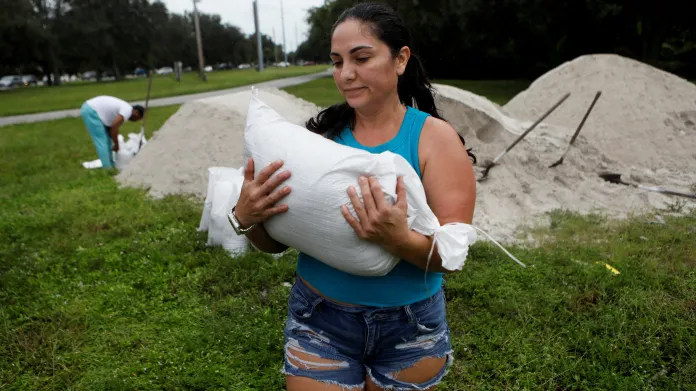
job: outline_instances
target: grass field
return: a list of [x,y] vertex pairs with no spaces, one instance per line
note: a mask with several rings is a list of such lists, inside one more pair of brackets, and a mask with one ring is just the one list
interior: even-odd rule
[[[147,91],[147,78],[138,78],[119,82],[83,83],[71,84],[67,83],[58,87],[48,87],[26,88],[7,91],[0,91],[0,116],[6,116],[78,108],[85,100],[98,95],[112,95],[128,101],[134,101],[145,100]],[[260,73],[253,69],[219,71],[208,73],[208,82],[203,82],[196,73],[185,73],[181,82],[177,82],[173,75],[154,76],[152,85],[151,99],[225,89],[285,77],[290,77],[320,72],[328,68],[327,64],[314,66],[278,68],[270,67]]]
[[[467,90],[473,93],[484,96],[496,103],[503,105],[518,93],[528,87],[529,82],[514,80],[486,81],[456,80],[433,80],[433,83],[446,84]],[[318,79],[299,85],[285,88],[285,90],[304,99],[312,101],[321,106],[325,107],[338,102],[342,101],[342,97],[338,91],[332,77]]]
[[[254,252],[233,260],[219,248],[207,248],[205,233],[196,232],[202,205],[179,196],[152,201],[140,190],[118,188],[109,171],[83,169],[79,162],[96,158],[90,140],[79,118],[4,127],[0,136],[0,390],[280,390],[285,386],[280,370],[283,354],[282,331],[289,289],[282,283],[293,282],[294,252],[277,259]],[[456,360],[441,390],[696,390],[696,273],[696,213],[674,218],[664,212],[665,225],[655,224],[650,215],[617,222],[595,215],[583,217],[562,211],[551,213],[551,227],[531,232],[540,243],[534,248],[510,248],[529,268],[522,269],[494,247],[482,242],[475,245],[462,272],[447,277],[448,314]],[[156,130],[177,107],[153,108],[147,123]],[[331,95],[312,86],[319,102]],[[138,132],[137,124],[128,124],[123,133]],[[621,272],[615,276],[603,264],[608,263]]]

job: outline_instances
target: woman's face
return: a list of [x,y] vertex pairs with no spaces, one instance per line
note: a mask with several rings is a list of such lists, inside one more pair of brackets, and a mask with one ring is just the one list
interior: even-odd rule
[[408,47],[404,47],[395,59],[392,55],[389,46],[372,35],[369,26],[355,20],[347,20],[336,27],[331,40],[331,52],[330,56],[334,64],[334,70],[333,77],[338,88],[350,106],[356,109],[363,108],[377,102],[385,101],[388,97],[397,92],[398,75],[403,74],[410,52]]

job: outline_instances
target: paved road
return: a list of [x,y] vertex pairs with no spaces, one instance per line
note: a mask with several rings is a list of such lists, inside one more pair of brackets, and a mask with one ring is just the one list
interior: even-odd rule
[[[12,124],[36,122],[63,118],[72,117],[78,117],[80,114],[78,109],[65,110],[23,115],[0,117],[0,126],[4,126]],[[227,89],[194,94],[155,99],[151,99],[149,103],[149,107],[165,106],[169,105],[180,104],[195,100],[223,95],[241,91],[248,89],[250,85]],[[272,80],[255,84],[254,85],[258,87],[268,87],[283,88],[308,82],[318,78],[331,75],[331,71],[326,71],[318,73],[294,77]],[[131,103],[145,105],[144,100]]]

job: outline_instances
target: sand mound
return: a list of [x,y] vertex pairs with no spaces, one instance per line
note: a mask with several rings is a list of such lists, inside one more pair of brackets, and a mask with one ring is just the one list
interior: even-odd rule
[[532,83],[528,89],[520,93],[504,106],[504,110],[514,117],[533,121],[568,91],[571,97],[547,119],[547,123],[573,128],[560,137],[568,138],[581,119],[596,92],[601,89],[602,94],[581,133],[607,156],[633,166],[654,169],[664,168],[676,171],[696,171],[696,85],[675,75],[634,60],[611,54],[581,56],[546,73]]
[[432,84],[436,94],[436,103],[445,118],[458,130],[465,139],[473,136],[483,142],[492,142],[505,131],[520,135],[532,122],[513,119],[502,112],[500,106],[483,97],[462,89],[447,85],[439,84]]
[[[688,191],[689,183],[696,183],[695,175],[632,169],[610,159],[584,138],[579,138],[560,166],[547,168],[559,159],[567,144],[556,136],[559,128],[550,126],[546,129],[541,129],[528,140],[523,140],[490,171],[487,180],[477,183],[477,201],[474,219],[478,225],[506,241],[513,241],[520,226],[541,224],[545,226],[548,222],[546,213],[558,209],[570,210],[582,213],[599,212],[612,217],[623,218],[630,214],[665,208],[676,200],[672,197],[605,182],[597,174],[602,171],[610,171],[624,174],[624,180],[634,181],[648,185],[658,185]],[[509,134],[499,137],[500,143],[480,144],[475,149],[482,161],[489,161],[515,139],[516,135]],[[479,164],[475,169],[477,177],[481,177],[484,164]]]
[[[242,92],[185,103],[153,136],[148,143],[122,172],[117,175],[117,179],[122,185],[148,188],[151,196],[158,198],[171,194],[190,194],[200,198],[205,197],[208,177],[207,169],[212,166],[239,167],[243,164],[243,136],[251,90]],[[319,110],[316,106],[278,89],[260,89],[260,98],[290,121],[297,124],[302,124]]]
[[[487,180],[477,184],[477,200],[474,223],[506,241],[514,240],[514,234],[520,226],[546,223],[545,213],[558,208],[584,213],[598,211],[613,217],[624,217],[631,213],[666,207],[675,202],[675,198],[620,185],[609,184],[597,176],[600,171],[610,171],[623,174],[623,179],[646,185],[666,187],[687,192],[696,181],[696,168],[693,156],[696,152],[696,139],[678,126],[674,129],[665,125],[664,118],[675,120],[673,107],[678,109],[680,123],[688,127],[693,115],[684,102],[670,102],[684,100],[692,86],[684,86],[676,76],[615,56],[591,56],[580,58],[544,75],[502,109],[487,99],[453,87],[436,85],[437,99],[444,117],[457,128],[480,161],[475,169],[480,178],[484,166],[507,147],[535,120],[570,90],[573,95],[511,151],[491,170]],[[603,93],[574,145],[560,166],[549,168],[561,155],[600,85]],[[643,96],[633,91],[654,89],[655,80],[664,80],[679,85],[668,88],[681,91],[673,96],[662,95],[655,107],[644,107]],[[673,138],[656,136],[649,122],[638,125],[627,108],[638,107],[663,121],[660,132],[671,134]],[[609,79],[627,64],[631,64],[630,69],[640,69],[640,77],[623,75],[636,84],[623,89],[610,85]],[[675,161],[669,170],[649,163]],[[640,117],[645,123],[650,115],[641,112]],[[649,146],[655,140],[659,140],[662,147]],[[631,150],[623,145],[642,145]],[[696,95],[689,101],[696,105]],[[524,113],[517,117],[510,112]]]

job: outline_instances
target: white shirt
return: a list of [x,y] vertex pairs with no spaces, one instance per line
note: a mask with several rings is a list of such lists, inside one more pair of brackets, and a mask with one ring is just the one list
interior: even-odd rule
[[132,106],[125,101],[111,96],[98,96],[86,101],[86,103],[96,111],[101,120],[105,125],[111,127],[118,114],[120,114],[127,121],[130,117],[132,113]]

